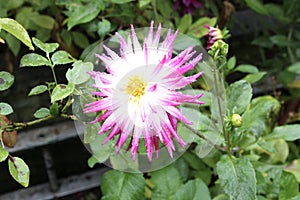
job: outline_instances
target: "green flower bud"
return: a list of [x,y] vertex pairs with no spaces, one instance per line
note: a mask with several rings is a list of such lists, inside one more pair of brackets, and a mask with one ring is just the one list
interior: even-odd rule
[[228,52],[229,46],[229,45],[222,40],[218,40],[212,45],[211,49],[207,52],[213,57],[218,57],[223,56],[221,57],[226,57]]
[[240,127],[242,124],[242,117],[238,114],[233,114],[231,118],[231,122],[234,128],[235,127]]

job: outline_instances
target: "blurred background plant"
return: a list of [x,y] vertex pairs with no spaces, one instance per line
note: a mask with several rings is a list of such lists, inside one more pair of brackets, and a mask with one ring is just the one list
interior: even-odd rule
[[[187,152],[173,164],[158,171],[145,174],[130,174],[112,170],[102,175],[101,188],[103,199],[198,199],[271,199],[300,199],[299,190],[300,175],[299,171],[300,105],[299,97],[300,85],[300,13],[300,0],[278,0],[271,1],[249,0],[212,0],[137,0],[58,0],[54,1],[30,0],[1,0],[0,5],[1,70],[0,77],[1,101],[0,105],[2,144],[0,151],[0,161],[8,160],[10,173],[22,186],[29,186],[29,169],[22,159],[9,154],[6,148],[15,145],[17,130],[59,117],[59,122],[63,118],[74,119],[69,110],[78,77],[84,82],[86,78],[77,74],[84,74],[86,68],[91,68],[90,63],[82,62],[94,47],[118,31],[128,28],[131,23],[136,27],[148,27],[151,20],[162,23],[163,27],[170,27],[199,40],[204,48],[210,36],[209,28],[217,30],[224,37],[216,38],[209,51],[218,70],[225,81],[223,86],[226,90],[227,105],[221,116],[224,121],[222,136],[217,145],[222,148],[212,150],[204,159],[199,153],[200,146],[204,141],[198,136]],[[209,118],[213,104],[209,103],[201,108],[200,114],[204,124],[197,129],[208,138],[215,135],[202,127],[214,122]],[[204,92],[207,99],[215,97],[200,78],[193,88]],[[25,109],[19,102],[24,101],[28,93],[42,102]],[[106,160],[108,155],[93,155],[98,158],[88,160],[91,167],[97,164],[97,160]],[[20,65],[24,67],[30,66],[33,68],[19,69]],[[25,78],[32,74],[37,74],[32,78]],[[44,70],[46,65],[50,70]],[[28,31],[28,36],[23,36]],[[35,53],[30,52],[35,49]]]

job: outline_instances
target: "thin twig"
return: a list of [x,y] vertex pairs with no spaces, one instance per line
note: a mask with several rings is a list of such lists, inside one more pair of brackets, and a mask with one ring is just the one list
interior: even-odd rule
[[215,147],[215,148],[225,152],[228,150],[226,148],[216,144],[211,140],[202,134],[197,130],[192,127],[185,124],[183,124],[184,126],[190,130],[195,134],[204,140],[211,145]]

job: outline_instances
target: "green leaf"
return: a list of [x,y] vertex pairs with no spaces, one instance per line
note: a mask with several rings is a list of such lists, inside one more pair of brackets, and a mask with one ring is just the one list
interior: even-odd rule
[[[84,143],[88,144],[89,143],[93,143],[91,142],[96,141],[92,144],[90,144],[91,148],[94,154],[96,152],[97,148],[98,147],[102,145],[101,143],[105,140],[102,138],[106,136],[101,136],[105,134],[98,135],[100,136],[98,138],[97,133],[99,129],[99,128],[97,124],[89,124],[91,125],[86,125],[84,131]],[[97,138],[97,141],[94,140]]]
[[97,163],[102,163],[106,161],[110,156],[111,154],[115,152],[115,149],[113,148],[113,144],[109,142],[105,144],[102,144],[104,140],[105,140],[107,136],[104,134],[97,134],[99,127],[94,125],[87,125],[84,130],[84,142],[90,144],[90,147],[93,153],[92,157],[90,158],[91,160],[89,161],[91,165],[92,166]]
[[192,18],[190,14],[185,14],[181,19],[179,24],[178,26],[178,30],[182,33],[186,32],[191,25],[192,23]]
[[23,26],[16,21],[12,19],[8,18],[0,18],[0,30],[2,29],[8,32],[24,43],[24,44],[30,48],[30,50],[34,50],[34,48],[31,42],[31,40],[27,32]]
[[238,66],[237,66],[235,70],[236,71],[238,71],[246,73],[253,73],[251,74],[255,73],[259,72],[259,71],[256,66],[248,64],[243,64]]
[[183,158],[180,158],[174,162],[174,165],[176,169],[177,169],[180,174],[181,178],[184,181],[182,182],[186,182],[187,181],[189,177],[190,171],[188,164]]
[[113,3],[119,4],[123,4],[134,1],[132,0],[105,0],[110,2]]
[[33,42],[38,48],[47,53],[51,53],[55,51],[59,46],[59,44],[57,43],[44,43],[38,39],[36,38],[31,39],[33,40]]
[[242,127],[240,127],[241,131],[250,132],[257,136],[261,135],[266,129],[266,122],[269,117],[270,113],[272,113],[275,117],[279,111],[280,107],[280,104],[278,100],[270,96],[262,96],[257,98],[253,99],[250,105],[243,115],[242,117],[243,119],[243,123]]
[[68,31],[64,29],[62,30],[60,35],[63,40],[64,43],[69,47],[71,46],[72,42],[72,36],[71,31]]
[[296,178],[295,177],[292,173],[287,172],[283,171],[281,176],[280,179],[280,187],[279,196],[279,200],[283,200],[290,199],[295,196],[299,194],[299,185]]
[[111,28],[111,24],[108,20],[104,19],[97,24],[98,29],[97,32],[99,36],[105,36],[108,32],[109,34],[109,32]]
[[254,83],[258,81],[262,78],[263,78],[263,76],[267,73],[265,72],[260,72],[253,74],[249,74],[242,79],[252,84],[253,83]]
[[291,163],[285,167],[285,171],[287,171],[293,174],[294,174],[294,175],[299,183],[300,183],[300,159],[295,159],[297,160],[293,160],[292,163]]
[[72,37],[75,44],[81,48],[83,48],[83,49],[87,47],[90,44],[88,39],[86,35],[80,32],[71,32]]
[[272,48],[274,45],[270,39],[270,37],[268,36],[261,36],[257,37],[253,40],[251,44],[253,44],[261,47],[268,48]]
[[9,154],[7,150],[5,150],[1,145],[0,147],[0,162],[1,162],[5,161]]
[[192,180],[189,180],[187,183],[180,187],[180,188],[176,193],[176,199],[181,200],[198,200],[200,196],[201,198],[201,200],[209,200],[211,199],[209,191],[207,185],[200,179],[196,179]]
[[295,73],[296,74],[300,74],[300,62],[295,62],[297,63],[294,63],[287,68],[288,71],[291,72]]
[[75,87],[73,83],[69,83],[68,85],[62,84],[58,84],[54,89],[51,95],[51,103],[53,103],[59,100],[61,100],[71,95],[73,92],[75,88]]
[[76,25],[86,23],[96,18],[99,13],[103,8],[104,7],[103,4],[99,4],[99,2],[91,2],[86,5],[78,6],[74,12],[72,13],[68,19],[68,24],[67,22],[68,30],[69,30]]
[[103,195],[102,199],[105,200],[126,200],[124,199],[137,200],[144,199],[145,185],[145,179],[143,178],[143,174],[139,173],[127,173],[119,171],[113,170],[111,170],[103,174],[101,181],[101,190]]
[[256,183],[255,172],[252,165],[248,159],[244,157],[238,158],[231,158],[228,156],[223,156],[217,164],[217,173],[219,177],[222,187],[231,200],[240,199],[256,199]]
[[53,103],[50,107],[50,114],[55,117],[57,117],[59,113],[60,104],[59,106],[58,103],[54,102],[56,103]]
[[3,91],[11,87],[11,86],[14,82],[14,76],[9,73],[5,71],[0,71],[0,91]]
[[271,158],[273,163],[277,163],[279,162],[283,163],[285,162],[287,158],[289,153],[289,149],[288,145],[285,140],[281,139],[276,139],[271,141],[274,145],[275,152],[272,154]]
[[232,84],[230,86],[227,93],[227,108],[230,112],[231,110],[231,114],[238,113],[236,114],[241,114],[245,111],[247,107],[250,103],[252,96],[252,90],[251,86],[248,82],[241,80],[236,82],[235,82]]
[[51,34],[52,30],[43,28],[39,28],[36,32],[36,38],[38,38],[42,41],[46,42],[46,41],[50,40],[51,36]]
[[152,1],[150,0],[140,0],[138,1],[139,5],[139,8],[141,8],[147,5]]
[[256,170],[257,188],[257,193],[260,194],[264,195],[269,199],[278,199],[278,195],[280,188],[280,178],[282,174],[283,170],[282,166],[278,165],[271,165],[266,163],[258,162],[254,162],[255,168],[257,171]]
[[273,41],[271,42],[280,47],[286,47],[288,45],[289,41],[287,37],[288,36],[282,35],[275,35],[269,38],[271,39],[269,40]]
[[56,22],[55,21],[53,18],[47,15],[43,15],[36,13],[34,13],[30,19],[33,23],[40,27],[50,30],[52,30]]
[[52,55],[51,60],[52,61],[54,65],[62,65],[70,63],[75,61],[76,59],[71,56],[68,52],[61,50],[56,52]]
[[[136,160],[133,160],[131,156],[125,152],[119,152],[118,154],[114,153],[110,155],[110,160],[109,160],[112,166],[112,168],[122,171],[130,172],[137,173],[135,172],[140,172],[139,169],[139,165],[138,158],[137,156]],[[129,141],[126,141],[125,145],[127,146],[129,143]]]
[[28,95],[29,96],[37,95],[42,93],[48,90],[48,87],[44,85],[37,85],[39,86],[34,86],[36,87],[32,88]]
[[245,0],[246,4],[253,10],[260,14],[264,15],[268,15],[268,10],[264,7],[263,3],[259,0]]
[[34,113],[34,117],[37,118],[44,118],[48,116],[50,116],[50,110],[47,108],[41,108],[39,109]]
[[13,109],[12,108],[9,104],[1,102],[0,105],[0,115],[8,115],[12,113],[13,113]]
[[89,62],[76,61],[72,66],[74,67],[72,69],[68,69],[67,74],[66,72],[66,77],[69,82],[75,84],[75,85],[83,83],[90,79],[90,75],[87,73],[93,70],[93,64]]
[[300,139],[300,125],[298,124],[294,124],[292,125],[287,125],[275,127],[272,132],[267,136],[264,138],[269,139],[283,139],[287,141],[294,141]]
[[267,10],[270,15],[278,19],[279,20],[280,20],[284,23],[291,23],[292,20],[293,19],[286,16],[285,15],[284,10],[282,5],[272,3],[268,3],[264,5],[265,9]]
[[293,82],[297,76],[298,75],[292,72],[288,71],[288,68],[287,68],[284,70],[280,71],[278,76],[277,79],[278,79],[280,83],[284,84],[284,86],[287,86]]
[[42,66],[46,65],[47,66],[51,66],[51,63],[44,57],[38,54],[34,53],[29,53],[31,54],[27,54],[22,57],[20,63],[21,63],[21,67],[27,67],[32,66],[30,67]]
[[227,63],[227,68],[230,70],[234,69],[234,68],[236,64],[236,57],[234,56],[230,58]]
[[215,18],[201,17],[203,18],[201,18],[191,25],[188,31],[188,34],[190,34],[198,38],[200,38],[204,36],[204,35],[208,33],[208,29],[203,26],[205,25],[214,26],[216,23],[217,19]]
[[9,0],[11,1],[7,1],[6,9],[9,10],[15,9],[21,6],[22,6],[22,5],[24,2],[24,0]]
[[21,47],[21,43],[18,39],[14,37],[11,34],[7,34],[5,38],[5,40],[9,48],[13,53],[16,58],[19,52]]
[[150,180],[153,185],[154,183],[154,189],[152,192],[152,198],[153,200],[164,199],[173,199],[176,197],[176,193],[178,190],[182,185],[182,181],[180,175],[178,171],[174,166],[175,165],[171,165],[151,173],[151,178]]
[[30,173],[29,169],[27,165],[21,158],[17,157],[11,157],[8,161],[9,167],[9,171],[13,178],[19,183],[23,186],[26,187],[29,185],[29,179]]
[[157,2],[156,0],[156,6],[159,11],[162,15],[163,17],[167,19],[170,18],[171,15],[173,11],[172,4],[169,0],[163,0],[165,1],[161,1]]

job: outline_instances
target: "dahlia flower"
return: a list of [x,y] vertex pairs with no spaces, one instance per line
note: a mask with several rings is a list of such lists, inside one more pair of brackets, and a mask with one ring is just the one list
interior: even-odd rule
[[210,49],[213,44],[218,40],[223,39],[223,35],[220,29],[219,28],[215,28],[208,25],[204,25],[208,30],[209,31],[207,35],[208,36],[207,47],[205,48]]
[[206,49],[211,49],[211,48],[215,42],[219,40],[226,39],[231,36],[230,35],[228,29],[226,27],[222,30],[221,30],[218,28],[212,27],[206,24],[206,25],[203,26],[208,29],[208,35],[207,33],[208,38],[207,45]]
[[191,95],[184,94],[178,91],[196,80],[203,73],[201,72],[188,77],[183,76],[184,73],[194,68],[197,63],[202,59],[202,54],[197,55],[191,46],[172,58],[173,45],[178,32],[172,33],[170,28],[164,41],[160,42],[161,28],[160,23],[155,34],[152,20],[148,34],[145,38],[142,47],[138,40],[133,25],[126,41],[117,32],[116,35],[120,43],[120,55],[104,45],[103,47],[108,54],[95,55],[105,64],[106,72],[100,72],[94,71],[90,72],[91,77],[95,80],[94,88],[99,90],[92,93],[100,99],[86,105],[84,111],[86,113],[102,111],[102,114],[91,123],[103,122],[98,134],[102,134],[109,132],[104,144],[116,137],[117,154],[123,147],[125,143],[128,139],[129,145],[126,150],[131,150],[131,156],[135,160],[139,147],[140,139],[143,138],[145,145],[148,158],[151,161],[154,150],[156,151],[156,158],[158,158],[159,143],[164,144],[172,158],[172,151],[175,151],[173,140],[174,138],[183,148],[186,144],[177,131],[178,119],[183,123],[191,125],[191,122],[179,111],[178,106],[184,103],[203,104],[198,100],[203,94]]

